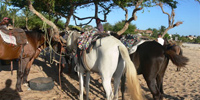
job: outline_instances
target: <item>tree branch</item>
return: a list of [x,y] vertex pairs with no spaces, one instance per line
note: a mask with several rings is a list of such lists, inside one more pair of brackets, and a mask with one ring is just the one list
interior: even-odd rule
[[156,5],[160,6],[161,9],[163,13],[168,15],[168,22],[169,26],[167,27],[170,27],[171,23],[171,17],[169,13],[165,12],[163,8],[163,4],[161,2]]
[[182,22],[176,22],[173,26],[173,28],[182,24],[184,23]]
[[[94,16],[90,17],[87,17],[81,18],[75,15],[73,15],[75,21],[75,25],[80,26],[87,25],[92,22],[93,19],[97,19],[98,17],[98,2],[96,2],[94,1],[95,8],[95,12]],[[110,11],[108,9],[112,6],[110,6],[107,8],[100,6],[103,8],[107,10],[107,12],[104,12],[104,20],[102,20],[100,19],[101,22],[106,22],[107,20],[106,21],[107,17],[107,16]],[[81,20],[91,19],[88,21],[89,22],[79,25],[78,25],[76,19]],[[110,1],[108,0],[102,0],[105,1]]]
[[[73,3],[73,5],[78,6],[84,5],[87,4],[96,2],[96,0],[90,0],[80,3]],[[101,2],[106,2],[111,0],[101,0]]]
[[68,26],[70,22],[71,16],[73,15],[74,11],[74,5],[72,5],[72,1],[74,0],[70,0],[70,4],[71,4],[69,13],[67,17],[66,17],[65,30],[69,30]]
[[[60,39],[61,37],[59,35],[59,31],[56,25],[51,21],[47,19],[41,14],[37,11],[36,11],[32,5],[31,1],[29,0],[27,0],[29,8],[29,10],[38,16],[41,20],[45,22],[49,25],[54,29],[54,35],[52,34],[49,35],[53,35],[55,37],[55,41],[56,40],[61,43],[62,43]],[[62,41],[65,42],[67,41]]]
[[168,24],[169,24],[167,28],[162,35],[162,37],[166,36],[164,35],[167,34],[168,30],[169,30],[177,26],[178,26],[184,22],[176,22],[174,25],[174,19],[175,15],[174,8],[171,7],[172,11],[171,12],[171,16],[169,13],[165,12],[163,8],[163,4],[161,2],[156,5],[160,6],[161,9],[164,14],[168,15]]
[[[78,26],[88,25],[95,17],[92,17],[80,18],[74,15],[73,16],[73,17],[75,21],[75,25]],[[80,20],[90,19],[88,22],[80,25],[81,24],[78,25],[76,21],[76,17],[79,21]]]
[[116,33],[119,35],[123,34],[128,28],[131,22],[131,21],[136,20],[137,20],[136,12],[143,9],[141,6],[140,8],[138,7],[142,4],[143,0],[141,0],[137,2],[135,6],[135,10],[134,8],[132,14],[131,18],[128,19],[128,13],[127,9],[124,8],[126,7],[119,7],[122,8],[125,12],[125,17],[126,21],[124,27],[119,31]]

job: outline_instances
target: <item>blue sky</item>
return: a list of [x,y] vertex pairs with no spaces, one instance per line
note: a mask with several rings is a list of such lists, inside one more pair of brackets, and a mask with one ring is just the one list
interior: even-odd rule
[[[193,35],[200,36],[200,3],[199,3],[194,0],[180,0],[178,6],[175,10],[175,22],[179,21],[183,21],[183,24],[168,31],[169,34],[176,34],[176,33],[182,36],[182,35],[186,36],[189,35]],[[138,29],[145,30],[149,28],[154,28],[159,29],[161,25],[168,27],[168,16],[165,14],[163,14],[160,8],[161,7],[153,7],[151,8],[144,8],[144,11],[138,11],[137,14],[138,19],[135,21],[131,21],[133,22],[131,23],[136,25]],[[107,17],[107,22],[108,22],[113,25],[119,21],[121,21],[125,19],[125,12],[120,9],[114,9]],[[78,10],[76,15],[82,17],[94,16],[94,7],[92,7],[90,8],[80,9]],[[164,10],[169,13],[171,14],[171,10],[168,6],[164,6]],[[89,25],[96,26],[94,19]],[[75,25],[72,17],[70,23],[70,24]],[[132,11],[133,10],[129,9],[129,15],[131,15]],[[78,21],[78,23],[83,23],[86,21]],[[99,15],[100,18],[103,19],[103,15]]]

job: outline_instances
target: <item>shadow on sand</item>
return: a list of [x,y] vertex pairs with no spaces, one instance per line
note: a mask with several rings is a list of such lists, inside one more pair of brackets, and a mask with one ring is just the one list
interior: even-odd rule
[[0,100],[21,100],[21,98],[18,92],[15,90],[9,87],[12,85],[12,80],[11,79],[7,79],[5,83],[5,88],[4,89],[0,90]]

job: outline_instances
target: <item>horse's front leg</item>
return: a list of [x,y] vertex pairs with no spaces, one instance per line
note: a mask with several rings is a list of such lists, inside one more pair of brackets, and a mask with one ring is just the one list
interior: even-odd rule
[[23,84],[24,84],[28,83],[27,78],[30,71],[31,66],[34,60],[34,58],[31,59],[31,60],[26,63],[28,63],[25,69],[25,71],[23,77]]
[[22,60],[20,64],[20,60],[19,62],[17,73],[17,77],[16,90],[19,92],[23,92],[21,88],[22,79],[23,77],[25,68],[27,64],[28,60],[27,58],[23,59],[20,59]]
[[27,78],[30,71],[31,66],[34,60],[39,56],[40,52],[40,51],[38,48],[35,53],[32,57],[33,58],[25,58],[27,59],[27,63],[25,69],[25,71],[23,77],[23,84],[28,83]]

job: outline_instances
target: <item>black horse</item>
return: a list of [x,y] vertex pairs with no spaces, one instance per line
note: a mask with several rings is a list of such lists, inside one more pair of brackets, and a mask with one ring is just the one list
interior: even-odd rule
[[[142,74],[153,96],[153,99],[156,100],[162,100],[163,98],[164,91],[163,90],[163,80],[164,74],[167,68],[169,62],[169,58],[176,66],[185,66],[187,63],[189,59],[181,55],[177,55],[175,51],[171,49],[174,47],[168,49],[167,45],[163,46],[158,43],[155,41],[148,41],[138,46],[138,47],[135,53],[131,54],[130,55],[131,59],[133,62],[137,70],[138,75]],[[125,82],[125,78],[123,75],[121,85],[122,99],[124,100]]]

